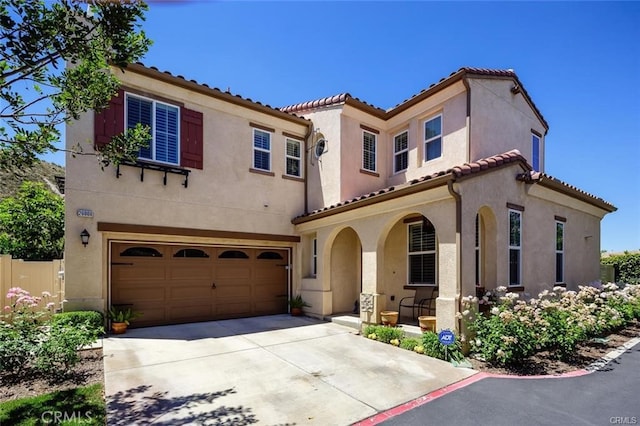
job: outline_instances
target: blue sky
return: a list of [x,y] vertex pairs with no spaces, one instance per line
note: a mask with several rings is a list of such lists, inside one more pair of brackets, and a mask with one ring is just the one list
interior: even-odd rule
[[[142,62],[158,68],[274,106],[281,106],[345,92],[386,110],[463,66],[514,69],[551,128],[546,137],[546,173],[615,204],[619,210],[603,219],[601,248],[608,251],[640,250],[640,3],[626,2],[224,2],[152,2],[143,28],[155,43]],[[65,161],[57,154],[55,162]]]

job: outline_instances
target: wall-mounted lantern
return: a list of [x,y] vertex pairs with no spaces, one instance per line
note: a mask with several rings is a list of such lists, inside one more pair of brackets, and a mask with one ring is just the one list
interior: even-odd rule
[[80,234],[81,241],[84,247],[85,245],[85,248],[88,244],[90,236],[90,233],[85,229],[83,229],[83,230]]

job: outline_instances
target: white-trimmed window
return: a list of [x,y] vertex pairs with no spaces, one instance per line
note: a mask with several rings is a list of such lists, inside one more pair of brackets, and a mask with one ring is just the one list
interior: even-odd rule
[[317,275],[317,238],[314,238],[312,242],[312,275],[315,276]]
[[367,171],[376,172],[376,161],[377,135],[373,133],[363,130],[363,169]]
[[475,280],[476,286],[482,286],[481,279],[481,219],[479,214],[476,214],[475,221]]
[[555,283],[564,283],[564,223],[559,221],[555,221],[556,235],[556,245],[555,249],[556,259],[556,266]]
[[271,171],[271,133],[253,128],[253,144],[254,148],[253,153],[253,168],[265,171]]
[[298,177],[302,176],[301,146],[301,142],[297,140],[288,138],[286,140],[286,153],[285,157],[286,163],[286,175],[291,176]]
[[424,155],[425,161],[429,161],[441,157],[442,153],[442,115],[438,115],[424,122]]
[[521,272],[522,268],[521,261],[522,258],[521,253],[522,244],[521,240],[522,222],[522,213],[519,211],[510,209],[509,212],[509,286],[521,286]]
[[540,138],[537,134],[533,133],[532,134],[532,166],[535,171],[540,171]]
[[436,285],[437,270],[436,251],[436,235],[434,226],[425,218],[422,222],[409,224],[408,227],[408,285]]
[[407,169],[408,167],[408,132],[404,131],[394,137],[394,173],[398,173]]
[[139,123],[150,127],[151,137],[149,146],[141,149],[138,158],[176,165],[180,164],[179,156],[180,144],[179,132],[180,114],[180,109],[175,106],[154,100],[126,93],[125,120],[127,130],[133,128]]

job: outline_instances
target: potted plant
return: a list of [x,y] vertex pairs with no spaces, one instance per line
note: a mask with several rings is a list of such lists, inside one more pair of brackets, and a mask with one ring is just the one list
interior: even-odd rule
[[302,315],[303,307],[308,307],[312,306],[308,304],[302,299],[301,295],[298,295],[294,298],[289,300],[290,312],[292,316],[298,316]]
[[380,314],[382,324],[388,326],[395,327],[397,324],[399,313],[398,311],[381,311]]
[[141,313],[135,312],[129,307],[125,308],[112,306],[109,310],[109,317],[111,320],[111,324],[112,330],[114,334],[121,334],[125,333],[130,321],[141,316]]

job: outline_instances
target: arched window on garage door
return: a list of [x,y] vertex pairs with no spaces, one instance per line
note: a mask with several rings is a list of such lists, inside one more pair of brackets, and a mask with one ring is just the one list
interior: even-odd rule
[[249,257],[245,252],[238,250],[227,250],[223,252],[217,257],[220,259],[249,259]]
[[283,258],[281,254],[276,252],[270,251],[267,251],[260,253],[257,258],[257,259],[266,260],[282,260]]
[[126,249],[122,252],[120,254],[121,257],[162,257],[163,255],[159,251],[151,247],[138,246],[132,247]]
[[210,256],[205,251],[198,249],[188,248],[186,249],[181,249],[176,252],[173,257],[176,258],[209,258]]

